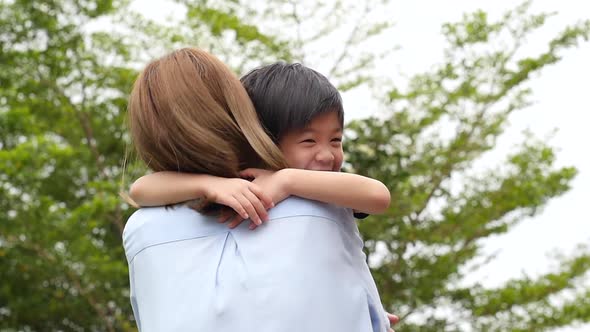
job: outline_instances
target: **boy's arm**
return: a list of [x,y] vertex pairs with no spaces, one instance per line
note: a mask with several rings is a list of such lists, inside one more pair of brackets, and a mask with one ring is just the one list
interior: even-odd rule
[[250,218],[255,224],[259,224],[268,217],[267,210],[274,205],[269,195],[265,194],[259,186],[246,180],[238,178],[225,178],[202,174],[171,172],[158,172],[143,176],[134,182],[130,189],[130,197],[141,206],[158,206],[178,203],[200,198],[212,202],[228,206],[245,219]]
[[383,213],[390,205],[390,193],[387,187],[379,181],[366,177],[354,174],[337,172],[304,170],[288,168],[280,170],[274,173],[267,171],[255,169],[249,169],[240,173],[245,177],[255,178],[254,183],[257,183],[277,202],[291,195],[324,202],[350,208],[360,212],[375,214]]
[[278,172],[285,171],[286,187],[288,192],[293,195],[346,207],[353,209],[358,212],[362,212],[370,214],[378,214],[382,213],[389,207],[390,201],[390,193],[387,187],[379,181],[370,178],[355,174],[337,172],[315,171],[295,169],[286,169]]
[[157,206],[174,204],[200,198],[204,198],[206,195],[205,189],[209,180],[210,175],[181,173],[177,172],[157,172],[140,177],[132,184],[130,190],[130,197],[141,206]]

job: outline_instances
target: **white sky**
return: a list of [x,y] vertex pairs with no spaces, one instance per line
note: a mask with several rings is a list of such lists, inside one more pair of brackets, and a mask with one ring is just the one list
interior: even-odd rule
[[[572,254],[576,245],[582,243],[588,244],[590,239],[590,221],[583,209],[584,203],[588,204],[590,196],[590,158],[586,149],[590,142],[590,101],[586,94],[590,85],[590,43],[586,42],[580,47],[564,53],[564,59],[532,78],[530,86],[533,90],[534,105],[513,115],[510,120],[510,127],[499,141],[498,148],[492,155],[501,159],[517,144],[523,141],[522,131],[527,128],[541,137],[555,129],[559,130],[550,142],[559,148],[557,160],[558,165],[574,165],[579,171],[570,192],[549,202],[544,210],[536,217],[527,219],[507,234],[490,239],[486,242],[486,253],[499,252],[498,258],[471,278],[490,286],[497,286],[508,279],[522,276],[522,272],[532,276],[547,271],[551,268],[547,254],[556,249]],[[442,39],[440,29],[442,23],[459,20],[464,12],[482,9],[489,13],[493,18],[516,6],[519,2],[507,0],[486,1],[482,0],[417,0],[409,1],[395,0],[392,13],[387,13],[396,24],[390,35],[384,36],[384,42],[402,46],[400,50],[395,52],[384,61],[383,68],[394,68],[408,74],[426,70],[434,63],[441,60]],[[554,1],[550,0],[538,0],[533,3],[532,12],[544,11],[557,12],[530,42],[526,47],[533,55],[545,51],[546,40],[555,35],[565,26],[583,19],[590,19],[590,2],[585,0]],[[371,94],[365,88],[343,94],[348,119],[361,118],[376,112],[378,108]],[[138,8],[149,17],[161,18],[166,11],[161,1],[147,1],[143,0]],[[587,326],[555,330],[561,332],[583,331],[590,328]],[[325,48],[330,49],[344,42],[344,37],[332,39],[334,45],[326,44]],[[328,70],[319,64],[315,68],[322,73]],[[370,114],[367,109],[374,110]]]
[[[515,145],[522,141],[522,131],[527,128],[541,137],[555,129],[559,130],[551,141],[558,148],[557,165],[574,165],[580,172],[573,182],[572,191],[550,201],[539,215],[524,221],[507,234],[490,239],[486,244],[486,253],[499,252],[498,258],[471,278],[490,286],[496,286],[509,279],[522,276],[523,272],[530,275],[546,272],[552,268],[547,254],[556,249],[569,253],[574,252],[575,246],[581,243],[588,244],[590,239],[590,220],[583,209],[584,203],[588,204],[590,196],[590,157],[586,149],[590,141],[590,101],[587,94],[590,86],[590,43],[585,43],[580,47],[564,53],[563,60],[532,78],[530,86],[533,90],[533,99],[536,103],[532,107],[514,114],[510,120],[511,125],[499,142],[498,149],[494,154],[501,158]],[[514,6],[516,2],[505,0],[488,1],[480,0],[453,0],[441,1],[416,0],[412,1],[397,1],[395,41],[403,47],[390,62],[411,72],[423,70],[440,59],[440,23],[459,19],[462,12],[481,8],[492,15],[497,15]],[[583,19],[590,19],[590,1],[564,1],[538,0],[533,3],[533,11],[555,11],[559,14],[551,18],[538,35],[540,40],[553,36],[565,26]],[[545,44],[533,38],[527,48],[534,54],[545,50]],[[566,332],[589,330],[590,325],[561,329],[555,331]],[[348,107],[354,102],[344,97]]]
[[[513,146],[522,141],[521,131],[528,128],[542,137],[557,127],[558,131],[551,143],[560,149],[557,160],[559,165],[575,165],[580,173],[573,183],[573,189],[564,196],[552,200],[540,215],[523,223],[507,235],[493,240],[489,247],[502,248],[503,253],[493,265],[492,279],[502,280],[518,275],[519,271],[541,272],[546,270],[544,253],[552,248],[572,249],[575,244],[590,241],[590,224],[582,209],[583,199],[590,197],[590,159],[584,147],[590,142],[590,102],[586,94],[590,83],[590,44],[587,43],[578,49],[565,53],[564,60],[544,71],[532,79],[533,99],[537,104],[514,114],[510,121],[511,125],[500,141],[497,154],[502,157]],[[498,13],[514,5],[511,1],[463,1],[455,0],[442,2],[421,0],[400,2],[397,31],[412,31],[412,37],[399,37],[403,48],[392,61],[398,64],[406,63],[419,70],[438,60],[436,52],[428,52],[440,38],[440,23],[459,17],[458,7],[461,11],[481,8],[491,13]],[[543,10],[558,10],[560,15],[551,19],[546,30],[550,37],[566,24],[583,17],[590,18],[590,2],[576,1],[537,1],[533,7]],[[423,15],[424,7],[430,7],[430,14]],[[536,53],[545,49],[530,47]],[[419,41],[425,39],[430,41],[427,45]],[[521,239],[527,239],[525,244]],[[417,22],[416,17],[422,18]]]
[[[565,53],[562,62],[548,68],[531,80],[534,105],[513,115],[510,120],[511,125],[499,142],[497,154],[501,158],[514,146],[522,141],[522,130],[528,129],[542,137],[554,129],[559,130],[551,141],[558,149],[558,165],[573,165],[578,168],[579,174],[573,183],[573,189],[565,195],[551,201],[540,215],[523,223],[507,235],[493,240],[493,248],[501,248],[504,253],[494,265],[495,272],[491,276],[498,281],[517,275],[521,269],[532,272],[545,272],[543,253],[552,248],[572,249],[575,244],[590,241],[590,223],[582,211],[583,198],[590,198],[590,158],[584,147],[590,142],[590,102],[586,94],[590,85],[590,42],[579,48]],[[403,47],[389,60],[393,66],[402,67],[407,74],[426,69],[433,63],[439,60],[438,46],[443,44],[440,32],[440,23],[460,18],[461,12],[481,8],[492,14],[498,14],[515,5],[512,1],[454,0],[440,1],[415,0],[411,1],[399,1],[394,40]],[[533,8],[545,11],[559,10],[559,15],[551,19],[542,33],[552,36],[567,24],[585,17],[590,19],[590,2],[580,1],[536,1]],[[360,118],[367,114],[355,113],[355,104],[360,105],[359,99],[372,97],[364,91],[344,95],[348,117]],[[542,52],[545,44],[530,46],[531,52]],[[527,239],[526,246],[522,242],[523,237]],[[423,12],[427,6],[430,12]]]

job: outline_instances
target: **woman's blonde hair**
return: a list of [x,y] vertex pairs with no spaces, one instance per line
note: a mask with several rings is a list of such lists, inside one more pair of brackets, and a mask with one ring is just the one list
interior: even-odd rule
[[129,123],[133,142],[137,152],[150,169],[154,171],[177,171],[208,174],[225,177],[237,177],[239,170],[248,167],[257,167],[277,170],[287,166],[282,154],[264,130],[248,95],[238,79],[225,64],[205,51],[192,48],[184,48],[173,52],[148,64],[136,81],[130,96],[128,109]]

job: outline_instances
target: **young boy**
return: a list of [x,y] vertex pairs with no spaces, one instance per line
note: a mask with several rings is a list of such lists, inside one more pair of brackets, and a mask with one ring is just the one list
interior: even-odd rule
[[229,226],[234,228],[245,219],[251,219],[251,230],[268,218],[267,209],[291,195],[320,201],[354,209],[357,217],[381,213],[390,205],[390,195],[388,189],[379,181],[353,174],[339,173],[343,160],[342,142],[344,115],[341,97],[336,88],[321,74],[300,64],[288,64],[280,62],[251,71],[241,79],[252,101],[263,125],[283,153],[290,168],[274,172],[257,169],[245,169],[241,175],[254,181],[222,178],[207,175],[161,172],[147,175],[137,180],[131,187],[130,195],[140,206],[166,205],[201,198],[231,207],[237,215],[222,213],[220,221],[230,221]]

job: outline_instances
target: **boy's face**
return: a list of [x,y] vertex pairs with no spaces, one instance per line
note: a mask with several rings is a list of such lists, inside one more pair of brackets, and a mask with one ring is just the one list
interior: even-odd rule
[[313,118],[305,128],[289,131],[280,139],[279,146],[285,157],[290,167],[300,169],[324,171],[340,171],[343,160],[342,138],[343,130],[337,112],[326,112]]

